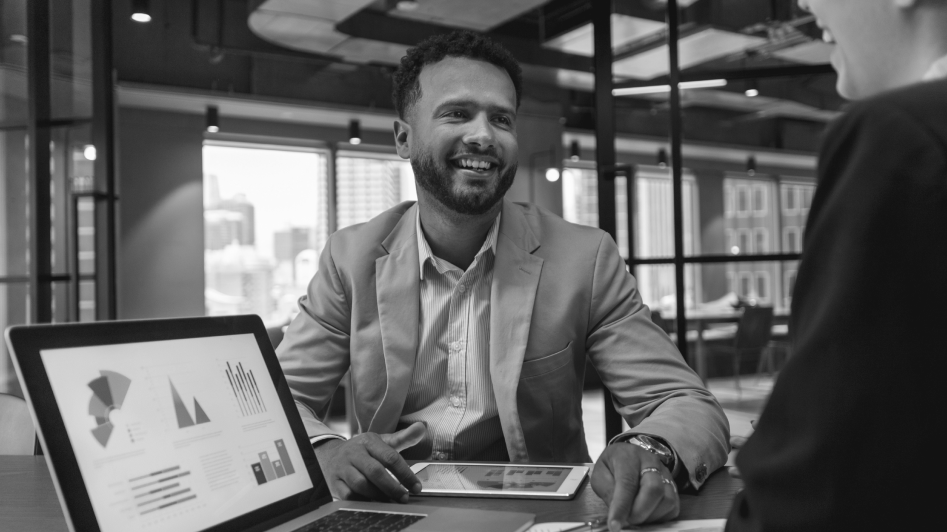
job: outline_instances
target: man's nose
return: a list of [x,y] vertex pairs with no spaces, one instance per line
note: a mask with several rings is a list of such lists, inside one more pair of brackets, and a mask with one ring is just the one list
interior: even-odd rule
[[465,144],[477,145],[480,149],[495,148],[495,134],[494,129],[488,118],[484,115],[478,115],[468,123],[469,128],[464,137]]

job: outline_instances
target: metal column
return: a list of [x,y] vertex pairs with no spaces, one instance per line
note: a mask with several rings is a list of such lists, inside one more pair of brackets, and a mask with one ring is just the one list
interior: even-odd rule
[[[615,128],[613,95],[611,31],[610,23],[612,10],[611,0],[592,0],[592,11],[594,55],[593,61],[595,80],[595,93],[596,163],[598,178],[598,209],[599,227],[605,231],[617,242],[615,190]],[[606,442],[622,432],[621,418],[614,408],[609,390],[603,388],[604,402]]]
[[687,328],[685,301],[685,269],[683,239],[682,170],[682,119],[679,81],[680,74],[678,50],[679,28],[678,0],[667,0],[667,16],[670,77],[670,106],[671,158],[674,226],[676,306],[676,328],[678,336],[678,347],[684,359],[688,361]]
[[52,321],[51,242],[51,218],[50,214],[51,192],[50,144],[51,140],[50,39],[49,30],[50,14],[49,1],[27,1],[28,54],[28,126],[29,208],[30,246],[29,269],[30,279],[29,318],[32,323],[47,323]]
[[95,205],[95,225],[96,319],[101,320],[111,320],[117,318],[116,245],[116,197],[115,174],[115,113],[112,41],[112,0],[96,0],[91,3],[92,69],[93,109],[92,138],[98,154],[94,163],[94,189],[97,193]]

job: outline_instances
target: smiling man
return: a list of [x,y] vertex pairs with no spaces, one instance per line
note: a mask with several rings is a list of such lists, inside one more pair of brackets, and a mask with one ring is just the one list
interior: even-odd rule
[[808,218],[802,258],[792,302],[793,357],[782,372],[754,433],[736,459],[746,487],[734,503],[727,531],[929,530],[940,526],[944,489],[937,487],[947,472],[941,453],[943,423],[947,410],[942,391],[947,353],[944,332],[947,312],[947,0],[802,0],[799,5],[814,13],[827,41],[835,44],[831,62],[838,72],[838,93],[857,101],[825,134],[818,167],[819,184]]
[[[400,118],[393,125],[397,152],[413,164],[419,202],[401,204],[366,223],[333,233],[321,255],[320,266],[277,352],[334,495],[405,501],[421,487],[403,459],[568,462],[590,462],[582,420],[581,398],[586,364],[589,360],[612,395],[616,407],[632,429],[610,444],[597,463],[591,483],[609,504],[610,527],[674,518],[679,510],[678,486],[699,487],[727,458],[728,425],[721,409],[661,329],[653,324],[613,239],[599,229],[571,224],[541,208],[503,199],[515,176],[518,156],[517,113],[521,96],[521,68],[505,49],[474,33],[460,32],[428,39],[409,51],[394,78],[394,100]],[[351,373],[354,408],[361,432],[346,442],[318,420],[346,371]]]

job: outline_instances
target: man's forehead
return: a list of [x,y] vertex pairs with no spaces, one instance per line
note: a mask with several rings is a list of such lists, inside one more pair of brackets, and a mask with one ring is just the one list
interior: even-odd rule
[[448,56],[438,62],[426,64],[422,68],[418,78],[421,89],[421,100],[426,100],[427,104],[437,105],[439,101],[451,98],[463,92],[474,97],[488,96],[492,99],[503,98],[503,103],[515,109],[516,105],[515,87],[510,76],[506,70],[489,62],[465,57]]

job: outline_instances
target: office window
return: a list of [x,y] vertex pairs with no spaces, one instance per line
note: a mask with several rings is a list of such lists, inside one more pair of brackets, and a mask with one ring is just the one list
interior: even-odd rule
[[[642,258],[672,257],[674,253],[673,197],[670,170],[656,166],[638,165],[635,176],[635,256]],[[598,199],[597,172],[592,165],[579,165],[564,160],[566,167],[562,173],[563,218],[570,222],[598,227]],[[652,308],[674,293],[675,275],[673,265],[654,265],[635,269],[642,300]],[[698,194],[695,177],[689,170],[685,170],[682,180],[684,251],[689,255],[699,253],[699,232],[697,225],[699,219]],[[629,258],[627,184],[626,177],[615,177],[615,187],[617,244],[623,257]],[[696,268],[688,267],[685,273],[688,283],[686,300],[691,301],[700,293],[700,276]]]
[[286,324],[298,311],[297,302],[318,267],[318,257],[328,235],[327,152],[314,149],[211,142],[206,142],[204,148],[205,309],[207,315],[250,313],[259,314],[268,325]]
[[785,215],[793,215],[798,213],[798,187],[793,185],[787,185],[783,187],[782,196],[782,203],[783,201],[782,210]]
[[417,199],[413,170],[409,162],[395,155],[365,152],[342,151],[337,154],[336,165],[337,227],[340,229],[354,224],[366,222],[386,210],[404,201]]
[[791,304],[792,296],[794,290],[797,274],[797,269],[786,269],[784,273],[784,284],[785,304],[787,307]]
[[724,185],[724,198],[725,218],[731,218],[735,215],[734,202],[734,187],[731,185]]
[[770,276],[768,271],[757,271],[755,275],[756,283],[756,291],[755,295],[760,303],[765,303],[769,302],[770,296]]
[[751,245],[750,230],[748,229],[738,229],[739,241],[739,245],[740,253],[746,254],[755,252]]
[[752,185],[753,195],[753,212],[755,216],[765,216],[768,212],[767,189],[762,183],[756,183]]
[[769,253],[769,238],[768,230],[762,227],[758,227],[754,229],[755,246],[753,251],[756,253]]
[[784,228],[784,247],[783,251],[787,253],[801,252],[800,232],[798,227],[793,227],[789,226]]
[[749,215],[751,210],[750,203],[750,193],[749,186],[744,184],[736,185],[737,197],[737,212],[739,216],[744,217]]
[[751,298],[753,294],[753,272],[744,271],[739,273],[740,284],[740,288],[738,295],[745,298]]

